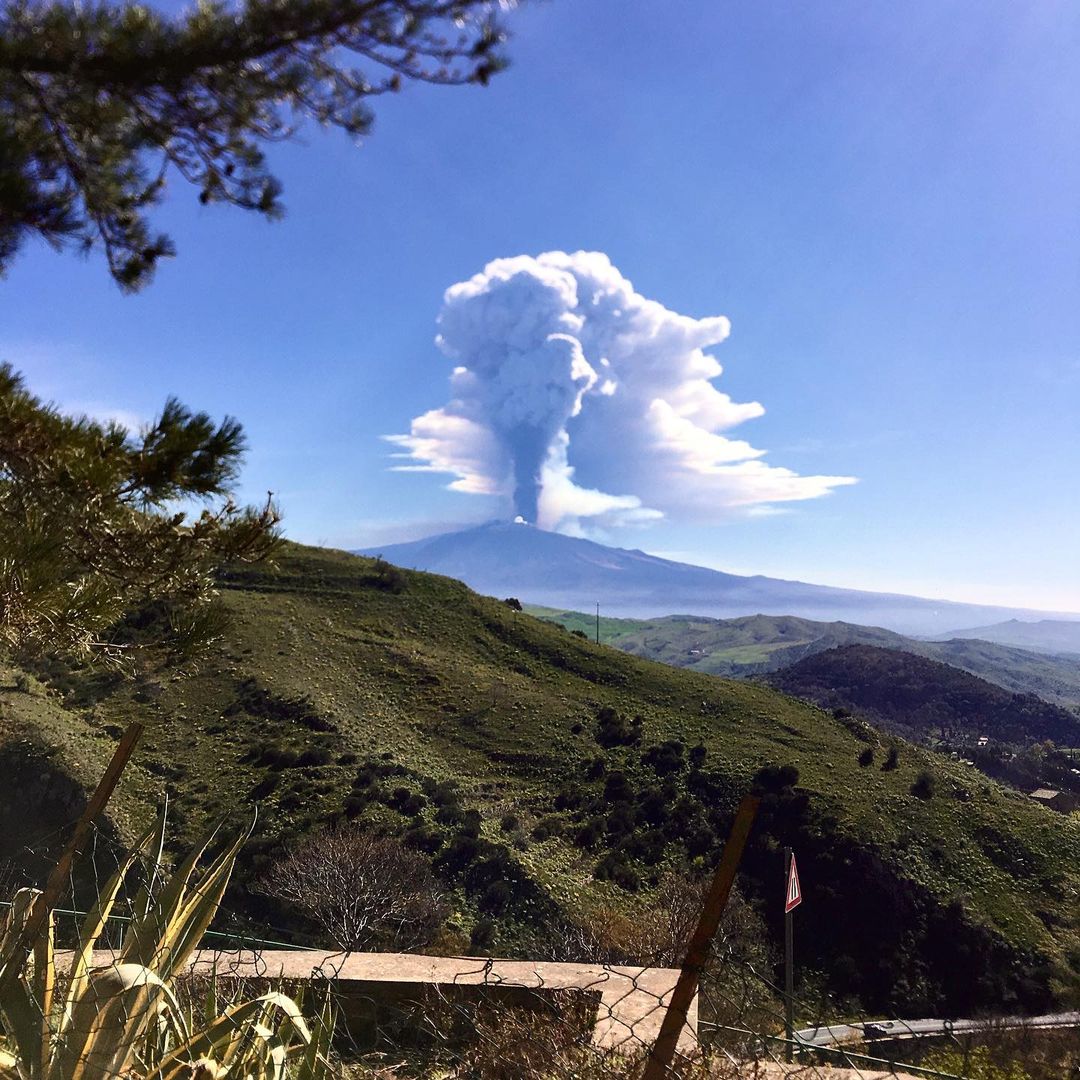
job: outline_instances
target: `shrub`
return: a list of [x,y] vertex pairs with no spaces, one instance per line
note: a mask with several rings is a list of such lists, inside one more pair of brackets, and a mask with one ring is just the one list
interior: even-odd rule
[[375,768],[369,764],[360,769],[352,782],[353,788],[365,788],[370,786],[375,782],[377,775]]
[[500,829],[504,832],[512,832],[518,829],[520,825],[520,821],[514,813],[510,812],[503,815],[500,821]]
[[1028,1080],[1028,1075],[1020,1063],[1015,1061],[1006,1063],[995,1061],[989,1047],[983,1046],[966,1050],[962,1048],[949,1047],[932,1050],[923,1061],[923,1067],[951,1074],[962,1075],[970,1080]]
[[442,781],[437,784],[427,779],[422,786],[433,804],[437,806],[455,805],[459,802],[455,783],[451,781]]
[[387,562],[381,556],[375,559],[370,577],[366,580],[374,587],[393,594],[398,594],[404,591],[407,583],[406,575],[399,567]]
[[636,892],[640,886],[640,877],[622,854],[618,853],[610,853],[599,861],[594,869],[594,877],[601,881],[610,881],[627,891]]
[[911,787],[911,793],[917,797],[926,800],[930,799],[934,796],[936,788],[936,780],[932,773],[925,770],[920,772]]
[[588,780],[594,780],[598,779],[606,773],[606,763],[603,757],[597,756],[590,761],[585,769],[585,778]]
[[263,748],[256,759],[257,763],[269,769],[277,771],[296,767],[300,761],[300,756],[296,750],[289,747],[270,745]]
[[592,849],[598,846],[604,835],[604,823],[603,819],[595,817],[582,824],[575,834],[573,840],[575,846],[587,849]]
[[609,774],[604,787],[604,798],[609,802],[619,802],[633,799],[633,789],[625,773],[620,770]]
[[332,753],[324,747],[313,747],[305,750],[300,754],[298,762],[299,766],[322,766],[330,764],[333,759]]
[[662,791],[654,787],[646,789],[639,794],[638,801],[639,812],[642,818],[651,825],[662,825],[668,818],[669,812],[667,802]]
[[431,854],[437,853],[444,844],[444,837],[440,830],[417,823],[410,827],[402,836],[402,842],[408,847]]
[[858,764],[862,767],[868,767],[873,764],[875,756],[875,752],[873,747],[867,747],[858,755]]
[[563,822],[561,818],[557,816],[551,815],[540,820],[532,831],[533,838],[539,841],[543,841],[553,837],[561,836],[563,831]]
[[478,906],[481,911],[493,913],[501,913],[509,904],[513,897],[513,891],[510,885],[504,880],[499,880],[491,883],[486,887],[479,901]]
[[632,833],[635,827],[635,814],[631,807],[623,803],[615,806],[608,815],[605,824],[605,828],[608,835],[614,837],[620,837]]
[[794,765],[767,765],[758,771],[754,778],[754,785],[760,791],[771,794],[777,794],[793,787],[798,783],[799,771]]
[[886,758],[881,767],[881,771],[893,771],[899,766],[899,748],[895,745],[889,747]]
[[275,773],[271,773],[254,785],[248,795],[249,801],[258,801],[264,798],[273,792],[280,782],[280,776]]
[[641,741],[642,718],[636,715],[631,722],[611,706],[602,706],[597,713],[596,741],[603,747],[609,749],[619,746],[637,745]]
[[522,611],[522,605],[519,599],[512,597],[507,597],[502,601],[504,605],[515,611]]
[[483,918],[476,923],[470,936],[470,951],[483,955],[490,949],[494,942],[496,926],[493,920],[489,918]]
[[573,810],[579,807],[584,797],[584,792],[575,785],[562,787],[555,797],[554,802],[555,809],[560,810]]
[[453,838],[443,850],[436,861],[436,865],[444,868],[452,873],[461,871],[473,863],[481,853],[481,842],[477,838],[466,835],[460,834]]
[[354,951],[380,945],[403,949],[424,945],[433,940],[450,912],[427,860],[391,837],[378,836],[353,824],[308,835],[283,861],[276,864],[263,882],[263,891],[297,908],[320,927],[337,948]]
[[684,744],[678,740],[669,740],[661,744],[648,748],[642,756],[642,762],[653,769],[656,774],[660,776],[669,775],[682,769],[684,765]]
[[446,826],[460,825],[464,820],[464,812],[458,803],[454,802],[439,805],[435,814],[435,820],[438,824]]
[[481,816],[478,810],[474,809],[465,810],[461,826],[462,834],[475,838],[479,837],[481,828]]
[[579,629],[575,629],[571,631],[572,635],[583,640],[589,641],[589,637],[583,630]]

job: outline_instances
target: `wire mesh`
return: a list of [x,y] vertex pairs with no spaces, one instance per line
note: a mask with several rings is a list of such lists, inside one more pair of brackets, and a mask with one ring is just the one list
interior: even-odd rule
[[[358,1077],[446,1077],[629,1080],[645,1070],[679,972],[671,967],[626,964],[585,957],[572,962],[341,952],[251,935],[239,927],[240,917],[221,905],[221,884],[213,878],[214,852],[190,872],[180,930],[161,929],[176,915],[176,869],[161,866],[153,843],[133,852],[96,830],[86,853],[72,870],[68,905],[54,910],[51,940],[36,943],[19,981],[21,1007],[0,1001],[0,1070],[32,1080],[133,1078],[214,1080],[230,1057],[244,1056],[244,1077],[313,1080],[336,1072]],[[721,942],[703,972],[672,1062],[663,1070],[666,1078],[869,1078],[896,1073],[947,1080],[959,1075],[920,1065],[921,1033],[901,1020],[838,1024],[828,998],[795,1000],[800,1035],[786,1040],[783,994],[772,978],[771,966]],[[9,928],[16,926],[34,884],[14,865],[0,868],[6,898],[0,911]],[[113,910],[94,910],[113,887],[126,866]],[[334,1044],[320,1044],[319,1022],[335,1018]],[[957,1046],[979,1032],[949,1033]],[[192,915],[203,904],[216,924]],[[200,1042],[193,1033],[214,1031]]]

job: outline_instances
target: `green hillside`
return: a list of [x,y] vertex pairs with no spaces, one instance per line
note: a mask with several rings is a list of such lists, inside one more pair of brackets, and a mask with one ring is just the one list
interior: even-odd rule
[[[880,737],[861,722],[845,721],[765,687],[657,664],[587,641],[445,578],[399,570],[369,559],[288,545],[275,568],[243,569],[223,580],[223,600],[234,617],[221,649],[198,672],[147,675],[131,683],[55,667],[0,693],[6,747],[26,784],[0,802],[0,835],[10,856],[38,830],[37,799],[58,825],[71,818],[70,776],[83,783],[101,769],[124,724],[138,717],[149,725],[114,811],[122,833],[150,812],[154,795],[169,790],[181,845],[209,819],[246,820],[257,803],[260,817],[228,905],[262,929],[301,933],[302,926],[251,887],[285,841],[325,821],[348,816],[383,825],[430,855],[457,898],[452,947],[541,955],[555,929],[607,907],[634,909],[665,866],[713,862],[738,799],[757,777],[766,797],[744,865],[744,891],[777,935],[782,844],[797,847],[807,901],[800,910],[801,956],[837,994],[856,996],[869,1008],[910,1012],[1037,1008],[1076,998],[1080,964],[1080,818],[1064,819],[947,760],[904,745],[897,769],[863,768],[858,760]],[[911,793],[920,771],[936,777],[932,799]]]
[[[1043,655],[1020,647],[980,640],[956,639],[932,642],[911,638],[885,629],[842,622],[821,622],[792,616],[758,615],[727,619],[675,615],[649,620],[602,618],[600,622],[600,641],[639,656],[715,675],[741,677],[777,671],[811,655],[848,644],[860,644],[900,650],[946,663],[995,683],[1015,693],[1033,693],[1052,703],[1068,706],[1080,705],[1080,668],[1075,657]],[[531,606],[525,609],[542,618],[595,637],[595,616],[584,613]]]

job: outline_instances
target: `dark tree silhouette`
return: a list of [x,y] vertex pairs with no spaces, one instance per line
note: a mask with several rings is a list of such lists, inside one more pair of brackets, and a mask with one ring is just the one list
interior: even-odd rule
[[504,38],[491,0],[245,0],[240,7],[213,0],[174,18],[137,3],[71,3],[6,0],[0,7],[0,274],[26,240],[35,235],[58,247],[104,250],[113,279],[125,290],[135,290],[147,283],[160,259],[174,253],[170,238],[151,231],[145,212],[160,199],[170,173],[195,185],[201,202],[225,202],[271,217],[280,215],[280,185],[266,167],[262,146],[290,137],[305,116],[359,138],[372,128],[371,100],[412,80],[443,85],[483,84],[505,64],[498,48]]

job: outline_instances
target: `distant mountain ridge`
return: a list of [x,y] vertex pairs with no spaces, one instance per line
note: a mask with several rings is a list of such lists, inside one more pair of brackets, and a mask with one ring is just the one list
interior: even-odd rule
[[530,603],[580,610],[599,602],[607,615],[646,618],[679,612],[723,618],[757,614],[792,615],[826,622],[839,621],[879,626],[905,634],[937,635],[959,625],[983,623],[1018,617],[1041,618],[1047,613],[999,608],[840,588],[759,576],[742,576],[665,559],[637,550],[616,548],[515,523],[491,523],[460,531],[359,552],[370,556],[378,555],[404,568],[430,571],[462,580],[479,592],[497,596],[514,596]]
[[1080,660],[1080,623],[1064,620],[1042,619],[1034,622],[1012,619],[992,625],[953,631],[946,636],[951,639],[976,639],[1048,654],[1068,654]]
[[[871,645],[908,652],[957,667],[1014,693],[1035,694],[1049,702],[1067,706],[1080,705],[1080,663],[1067,655],[1046,655],[1021,648],[979,640],[926,641],[909,637],[882,628],[842,622],[820,622],[796,617],[757,615],[720,620],[699,616],[673,615],[651,620],[601,618],[600,640],[631,654],[712,675],[737,678],[773,673],[821,652],[847,644]],[[595,630],[595,615],[533,606],[528,610],[539,617],[593,637]]]

